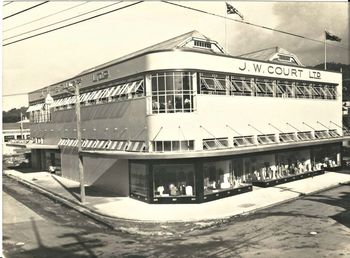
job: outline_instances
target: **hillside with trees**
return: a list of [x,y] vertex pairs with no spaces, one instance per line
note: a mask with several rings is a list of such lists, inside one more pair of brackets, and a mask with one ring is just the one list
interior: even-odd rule
[[26,115],[26,110],[29,108],[27,107],[22,107],[18,109],[16,108],[14,108],[8,111],[3,111],[2,113],[3,119],[3,123],[12,123],[19,122],[21,119],[21,112],[23,117],[24,116]]

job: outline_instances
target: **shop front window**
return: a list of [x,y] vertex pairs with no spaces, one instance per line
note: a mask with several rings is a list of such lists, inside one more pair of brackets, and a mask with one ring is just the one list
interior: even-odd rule
[[156,114],[161,113],[192,112],[194,108],[194,99],[193,101],[194,93],[192,78],[193,74],[189,72],[168,72],[166,73],[160,73],[152,74],[151,78],[152,86],[152,113]]
[[309,149],[306,150],[302,150],[288,151],[282,152],[277,154],[277,170],[276,177],[279,178],[283,178],[283,177],[295,175],[316,170],[312,168],[311,160],[310,151]]
[[203,165],[204,189],[204,193],[205,195],[219,192],[240,187],[245,185],[251,182],[251,178],[249,174],[245,173],[243,165],[243,159],[240,159],[205,162]]
[[335,167],[341,166],[340,161],[341,150],[340,146],[323,146],[325,147],[314,148],[313,152],[314,154],[313,165],[317,170],[330,168]]
[[263,155],[248,157],[244,159],[244,165],[245,169],[249,175],[251,175],[253,181],[262,181],[276,179],[277,177],[277,169],[276,165],[275,154],[269,154],[267,155]]
[[195,196],[195,170],[194,165],[190,164],[163,164],[161,165],[153,165],[154,187],[154,197],[191,197]]
[[142,196],[147,197],[149,192],[148,176],[148,172],[146,164],[132,163],[130,165],[130,190],[131,194],[134,194]]

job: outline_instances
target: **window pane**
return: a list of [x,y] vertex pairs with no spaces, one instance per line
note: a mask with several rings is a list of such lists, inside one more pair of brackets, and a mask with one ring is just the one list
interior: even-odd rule
[[157,141],[156,144],[156,151],[163,151],[163,142],[161,141]]
[[166,89],[167,93],[172,93],[174,90],[174,84],[173,79],[174,81],[173,73],[167,73],[166,80]]
[[153,113],[158,113],[160,105],[158,100],[157,97],[158,96],[153,96],[152,99],[152,109]]
[[164,151],[171,151],[171,142],[169,141],[164,141]]
[[311,165],[310,154],[310,150],[298,150],[296,151],[287,151],[278,153],[277,157],[278,163],[277,165],[285,168],[284,174],[285,176],[290,175],[297,174],[305,172],[310,171],[312,170]]
[[184,196],[195,196],[194,171],[194,165],[190,164],[167,164],[165,165],[153,165],[154,183],[154,196],[160,197],[175,196],[179,197]]
[[206,162],[203,164],[204,186],[204,194],[209,194],[234,188],[235,186],[235,179],[234,181],[231,165],[231,160],[225,160],[223,161]]
[[167,95],[166,98],[167,107],[167,111],[168,113],[170,112],[174,112],[174,95]]
[[159,111],[160,113],[164,113],[165,112],[166,104],[165,100],[165,96],[159,96],[159,106],[160,104]]
[[157,77],[156,76],[152,76],[152,92],[156,93],[157,91]]
[[253,180],[262,180],[262,181],[270,179],[276,179],[276,167],[275,154],[270,154],[268,155],[263,155],[255,156],[247,158],[244,159],[245,174],[251,174],[253,178]]
[[158,90],[160,93],[165,91],[165,82],[164,77],[163,75],[159,75],[158,78]]
[[179,151],[180,149],[180,145],[179,141],[172,141],[172,150],[175,151]]
[[315,170],[319,170],[323,168],[334,167],[340,166],[340,156],[341,150],[339,146],[326,146],[328,147],[314,148],[314,152],[313,169]]
[[182,95],[175,95],[175,107],[177,112],[182,112],[183,106],[183,99]]
[[183,73],[183,90],[185,91],[189,90],[190,92],[192,89],[192,78],[190,73]]
[[148,177],[147,168],[145,164],[131,163],[130,168],[130,185],[131,193],[137,194],[146,197],[148,196],[148,192],[149,188],[148,183]]
[[183,89],[183,82],[182,78],[181,73],[175,73],[175,75],[174,79],[175,85],[174,85],[176,93],[181,93]]

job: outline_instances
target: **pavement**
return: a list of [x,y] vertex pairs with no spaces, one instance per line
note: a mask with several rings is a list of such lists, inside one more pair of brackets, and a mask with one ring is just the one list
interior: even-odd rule
[[126,197],[115,197],[112,195],[94,191],[87,191],[86,200],[84,204],[79,204],[79,183],[47,172],[34,172],[26,173],[15,170],[7,170],[3,172],[8,176],[17,180],[73,208],[92,216],[95,215],[101,218],[105,217],[111,219],[121,219],[134,221],[153,222],[192,222],[227,219],[236,216],[252,213],[275,205],[284,203],[301,197],[301,196],[313,194],[342,184],[346,184],[350,183],[350,170],[344,170],[336,172],[326,172],[325,174],[279,185],[267,188],[253,187],[254,191],[201,204],[149,204]]

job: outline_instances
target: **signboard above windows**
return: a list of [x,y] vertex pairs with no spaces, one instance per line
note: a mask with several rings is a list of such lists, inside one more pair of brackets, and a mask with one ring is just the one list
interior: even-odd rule
[[95,82],[102,81],[108,79],[110,76],[109,70],[103,70],[105,71],[100,71],[96,73],[93,73],[92,76],[92,81]]

